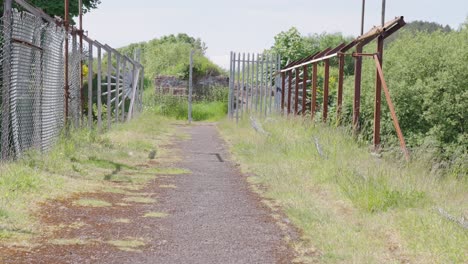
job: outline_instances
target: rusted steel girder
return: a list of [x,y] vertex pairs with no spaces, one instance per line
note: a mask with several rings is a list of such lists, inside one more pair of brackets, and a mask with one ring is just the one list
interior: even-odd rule
[[374,57],[374,61],[376,66],[377,72],[380,78],[381,84],[382,84],[386,99],[391,115],[393,123],[397,133],[400,143],[401,148],[404,154],[407,161],[409,161],[410,158],[408,150],[407,151],[405,140],[401,130],[392,100],[386,83],[384,77],[381,64],[380,61],[379,56],[376,54]]
[[[323,108],[323,122],[326,122],[328,115],[328,107],[329,87],[329,71],[330,61],[331,60],[328,59],[324,60],[324,79]],[[323,55],[329,55],[333,54],[337,52],[347,44],[343,43],[342,43],[336,47],[335,48],[330,50],[325,54]]]
[[303,88],[302,105],[302,115],[305,116],[306,108],[307,90],[308,68],[306,64],[304,67],[303,65]]
[[[317,97],[317,73],[318,67],[317,63],[313,63],[312,83],[311,108],[311,118],[313,119],[315,115],[316,111]],[[331,49],[332,48],[326,48],[326,49],[318,53],[310,59],[315,59],[323,56],[328,53]]]
[[281,113],[285,112],[284,111],[285,95],[285,82],[286,77],[284,72],[282,72],[281,75],[282,82],[281,99]]
[[295,71],[295,98],[294,115],[298,114],[298,103],[299,97],[298,99],[299,91],[299,84],[300,80],[299,75],[299,68],[296,68]]
[[288,72],[288,99],[287,114],[289,115],[291,112],[291,103],[292,87],[292,70]]

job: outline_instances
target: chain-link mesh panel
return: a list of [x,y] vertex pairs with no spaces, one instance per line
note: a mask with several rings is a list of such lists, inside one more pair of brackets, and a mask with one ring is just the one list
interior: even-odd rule
[[28,13],[13,12],[13,24],[15,25],[12,29],[11,56],[10,110],[11,116],[11,127],[12,131],[11,138],[14,151],[18,155],[25,150],[34,146],[38,147],[41,129],[40,103],[41,91],[41,50],[40,46],[41,42],[41,38],[42,24],[40,19]]
[[75,127],[79,126],[81,115],[81,93],[80,89],[81,81],[81,63],[82,57],[79,47],[77,35],[73,34],[70,39],[69,56],[69,94],[70,92],[69,101],[69,112],[71,120]]
[[0,155],[0,159],[4,159],[8,158],[9,150],[9,99],[8,92],[9,82],[9,78],[5,78],[4,72],[5,73],[9,72],[8,71],[10,60],[8,59],[9,55],[9,45],[6,44],[10,42],[10,38],[7,32],[10,28],[11,30],[9,19],[4,17],[2,17],[0,21],[1,25],[0,30],[0,43],[1,47],[0,54]]
[[52,146],[54,140],[58,135],[63,126],[64,116],[64,55],[64,48],[63,44],[64,40],[64,30],[53,25],[47,25],[45,28],[43,42],[43,92],[42,103],[41,107],[42,111],[42,120],[43,124],[42,139],[42,149],[45,150]]
[[[83,111],[81,103],[81,65],[83,61],[88,65],[91,73],[93,60],[92,51],[88,48],[93,41],[86,37],[83,51],[80,51],[77,33],[66,33],[63,27],[53,23],[48,23],[52,18],[43,19],[27,12],[12,11],[7,18],[2,18],[0,25],[0,144],[0,160],[18,157],[27,150],[33,148],[43,151],[47,150],[53,145],[65,123],[65,63],[65,37],[69,40],[68,54],[69,58],[68,72],[69,80],[69,119],[71,124],[78,127],[83,116]],[[141,87],[134,89],[133,84],[139,77],[133,67],[134,62],[130,59],[117,53],[113,56],[117,58],[116,67],[112,66],[101,88],[93,85],[89,88],[86,100],[91,111],[94,104],[100,104],[97,108],[102,110],[104,103],[109,114],[109,121],[125,121],[125,117],[130,116],[128,112],[133,98],[137,105],[141,104],[141,96],[134,97],[133,92],[140,93]],[[93,112],[88,110],[89,114],[90,128],[93,124]],[[93,74],[88,73],[87,81],[93,84]],[[114,65],[112,57],[108,64]],[[94,100],[98,98],[104,100]]]

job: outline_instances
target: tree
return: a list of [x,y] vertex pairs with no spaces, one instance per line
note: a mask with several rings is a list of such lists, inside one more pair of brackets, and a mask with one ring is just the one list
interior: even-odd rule
[[[55,16],[64,17],[64,0],[30,0],[29,3],[36,7],[41,8],[44,12],[53,17]],[[101,2],[101,0],[83,0],[83,12],[85,13],[89,12],[93,9],[96,9]],[[69,9],[70,17],[75,17],[79,15],[79,5],[78,0],[70,0],[70,4]],[[3,4],[0,4],[0,11],[3,15]]]

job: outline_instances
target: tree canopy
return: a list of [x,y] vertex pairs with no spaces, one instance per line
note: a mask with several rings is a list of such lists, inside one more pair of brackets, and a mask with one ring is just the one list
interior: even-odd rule
[[[64,0],[29,0],[28,2],[34,6],[42,9],[46,13],[53,17],[55,16],[64,17]],[[96,9],[101,2],[101,0],[82,0],[83,6],[83,12],[86,13],[92,10],[92,9]],[[69,12],[70,10],[70,17],[75,17],[79,15],[79,4],[77,0],[72,0],[74,1],[70,1]],[[3,15],[3,4],[0,4],[0,10]]]
[[194,76],[215,75],[222,74],[222,70],[205,56],[205,52],[207,48],[205,43],[201,39],[192,37],[184,33],[173,35],[173,34],[153,39],[147,42],[133,43],[118,50],[124,54],[133,54],[135,49],[140,49],[141,53],[141,62],[145,69],[146,76],[152,78],[158,75],[165,75],[176,76],[182,78],[188,78],[189,68],[189,55],[192,48],[195,52],[194,61]]

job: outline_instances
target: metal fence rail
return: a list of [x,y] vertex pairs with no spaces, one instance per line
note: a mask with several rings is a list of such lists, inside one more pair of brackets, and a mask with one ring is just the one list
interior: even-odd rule
[[[12,9],[13,0],[6,0],[2,19],[0,39],[0,79],[0,161],[18,157],[31,148],[44,152],[52,146],[63,129],[88,125],[90,129],[99,129],[110,128],[112,122],[121,122],[129,120],[142,109],[143,66],[139,63],[138,53],[132,59],[111,48],[85,36],[75,28],[66,26],[62,20],[53,18],[22,0],[13,1],[26,11]],[[86,81],[82,82],[84,64],[88,70]],[[79,40],[81,37],[86,48],[80,50]]]
[[273,54],[253,54],[237,53],[231,52],[230,69],[229,95],[228,114],[230,118],[234,118],[238,121],[243,114],[252,113],[267,115],[280,110],[281,93],[280,78],[276,73],[280,70],[280,57]]
[[[287,115],[299,115],[306,116],[308,112],[311,118],[315,119],[317,113],[321,113],[323,123],[329,120],[329,108],[331,104],[330,88],[330,67],[334,66],[338,67],[338,76],[336,106],[336,120],[340,123],[342,115],[345,56],[351,56],[355,59],[353,111],[352,123],[356,133],[359,129],[361,90],[362,58],[374,58],[376,66],[376,83],[374,109],[374,149],[379,152],[380,144],[381,97],[382,87],[385,93],[385,99],[389,107],[393,123],[399,139],[402,151],[408,160],[409,156],[406,146],[382,71],[382,65],[384,46],[384,40],[404,26],[405,22],[403,17],[397,17],[379,26],[377,26],[348,43],[342,43],[335,47],[329,47],[321,51],[289,63],[281,69],[278,56],[257,55],[257,59],[253,56],[231,52],[229,107],[229,117],[238,120],[243,113],[256,112],[267,115],[275,111]],[[377,39],[377,52],[368,54],[362,53],[363,47]],[[319,78],[318,74],[319,66],[323,73],[322,87],[318,87],[319,83]],[[355,52],[349,52],[355,47]],[[271,102],[274,97],[273,108]]]

